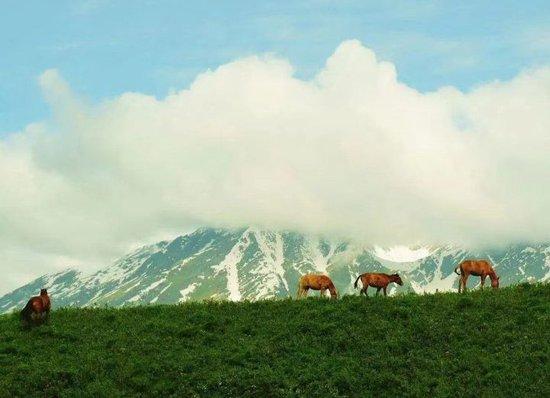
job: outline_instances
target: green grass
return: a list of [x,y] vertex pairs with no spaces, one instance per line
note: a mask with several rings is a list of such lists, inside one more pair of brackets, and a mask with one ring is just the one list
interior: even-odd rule
[[16,315],[0,316],[0,397],[65,396],[73,397],[132,396],[241,396],[248,397],[299,396],[318,397],[377,396],[503,396],[550,396],[549,364],[550,332],[550,285],[521,285],[496,291],[476,291],[463,295],[452,293],[420,296],[411,295],[389,298],[346,297],[337,301],[322,299],[265,301],[252,303],[213,302],[114,309],[60,309],[52,313],[50,324],[22,331]]

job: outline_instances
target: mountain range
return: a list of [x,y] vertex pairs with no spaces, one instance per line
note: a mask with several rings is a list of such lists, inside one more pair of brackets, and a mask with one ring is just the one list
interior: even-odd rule
[[[224,300],[255,300],[295,296],[299,275],[312,272],[329,274],[341,294],[354,294],[353,283],[358,275],[364,272],[399,272],[404,282],[403,287],[392,285],[388,294],[410,291],[426,293],[456,289],[458,277],[453,271],[456,265],[465,258],[488,258],[494,265],[502,286],[521,282],[546,281],[550,280],[550,245],[512,245],[506,248],[476,252],[450,246],[431,248],[427,257],[411,262],[401,263],[389,261],[378,256],[376,250],[348,242],[338,242],[291,232],[268,231],[251,228],[232,230],[201,228],[190,234],[139,248],[97,272],[89,274],[73,269],[45,275],[7,294],[0,298],[0,313],[9,312],[22,306],[43,287],[48,289],[55,307],[72,306],[117,306],[143,304],[174,303],[190,300],[219,299]],[[474,287],[480,279],[472,278],[468,286]]]

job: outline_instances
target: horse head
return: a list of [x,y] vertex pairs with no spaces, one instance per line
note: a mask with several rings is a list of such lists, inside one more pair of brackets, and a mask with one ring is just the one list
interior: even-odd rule
[[47,290],[48,289],[44,289],[44,288],[40,290],[40,294],[41,296],[45,296],[48,295]]
[[499,280],[500,278],[495,275],[495,277],[493,278],[491,278],[491,287],[495,289],[499,288]]
[[391,281],[396,283],[401,286],[403,285],[403,282],[399,275],[396,273],[397,274],[393,274],[389,277],[391,277]]

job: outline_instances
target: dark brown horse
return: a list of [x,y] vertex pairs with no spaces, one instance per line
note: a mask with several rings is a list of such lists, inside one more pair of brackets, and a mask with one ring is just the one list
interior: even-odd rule
[[307,295],[309,289],[316,290],[320,290],[320,296],[323,297],[328,289],[329,293],[330,291],[331,298],[335,299],[339,296],[333,283],[329,277],[324,275],[310,274],[306,274],[301,277],[299,281],[299,285],[298,289],[297,298],[308,296]]
[[24,308],[20,314],[21,321],[31,324],[38,325],[48,320],[51,307],[51,302],[46,289],[41,289],[39,296],[31,297]]
[[401,286],[403,285],[403,282],[398,274],[394,274],[390,275],[382,273],[365,273],[358,276],[354,284],[354,288],[357,288],[359,279],[361,279],[362,285],[363,286],[359,295],[364,294],[368,297],[367,291],[369,286],[377,288],[376,294],[377,296],[382,288],[383,290],[384,296],[387,296],[387,286],[392,282],[396,283]]
[[[481,280],[481,289],[483,289],[486,277],[489,276],[491,280],[491,285],[494,289],[499,287],[499,278],[488,260],[465,260],[458,265],[455,269],[454,272],[460,276],[458,292],[465,292],[467,280],[470,275],[479,276]],[[460,273],[456,271],[460,268]]]

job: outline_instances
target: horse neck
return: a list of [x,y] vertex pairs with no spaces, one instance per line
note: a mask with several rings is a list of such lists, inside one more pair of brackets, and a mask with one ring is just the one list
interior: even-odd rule
[[494,270],[490,270],[492,271],[487,275],[490,277],[491,281],[493,281],[497,279],[498,279],[498,278],[495,271]]
[[328,289],[332,297],[336,297],[337,295],[337,294],[334,284],[331,283],[328,287]]
[[43,307],[47,307],[49,303],[49,296],[46,294],[42,295],[42,293],[39,297],[42,303]]
[[390,276],[389,280],[388,285],[391,283],[399,284],[398,283],[398,277],[396,277]]

